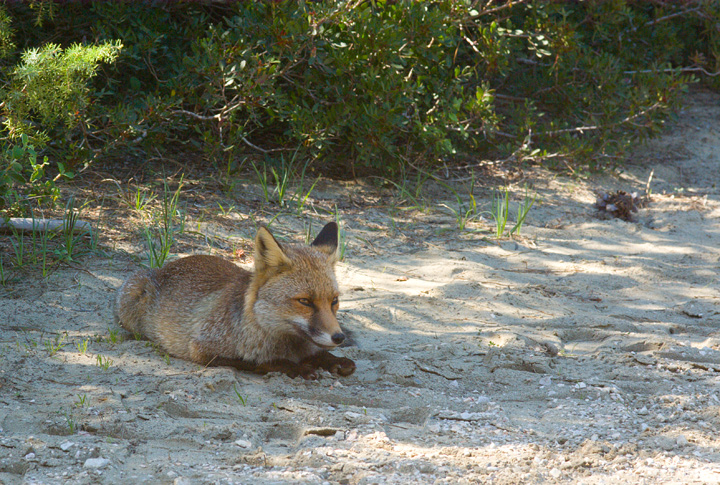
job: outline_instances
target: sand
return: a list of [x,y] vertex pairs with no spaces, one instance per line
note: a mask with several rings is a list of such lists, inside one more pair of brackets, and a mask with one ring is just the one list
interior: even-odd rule
[[[0,364],[0,483],[274,483],[720,483],[720,304],[718,278],[720,263],[720,95],[695,91],[663,136],[636,150],[621,173],[573,178],[531,167],[511,181],[516,207],[524,184],[530,183],[539,196],[518,237],[496,240],[488,234],[492,220],[476,219],[461,233],[452,214],[432,200],[427,211],[393,209],[388,192],[366,185],[323,182],[310,198],[317,208],[338,206],[348,238],[345,258],[336,269],[343,293],[339,319],[356,344],[336,352],[356,360],[357,372],[346,379],[324,374],[316,382],[276,375],[258,376],[225,368],[206,368],[170,357],[112,326],[113,293],[139,262],[128,255],[141,255],[143,246],[126,208],[106,215],[131,222],[104,226],[108,257],[91,257],[53,272],[47,279],[17,281],[0,292],[1,359]],[[232,244],[250,254],[252,189],[238,185],[234,211],[203,221],[191,209],[186,227],[224,237],[227,256]],[[643,193],[652,170],[651,200],[628,221],[601,215],[595,207],[596,190]],[[287,240],[303,241],[302,219],[290,214],[278,217],[270,228]],[[201,243],[181,245],[179,253],[213,252]],[[476,193],[478,203],[487,208],[492,192]],[[319,211],[314,230],[333,216]],[[184,195],[199,205],[198,185]]]

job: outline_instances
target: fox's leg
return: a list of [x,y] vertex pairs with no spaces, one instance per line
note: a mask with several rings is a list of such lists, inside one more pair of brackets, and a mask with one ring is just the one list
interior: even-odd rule
[[270,372],[281,372],[292,378],[297,377],[298,375],[308,380],[316,380],[318,376],[315,368],[303,363],[296,363],[286,359],[279,359],[274,361],[262,364],[256,366],[254,372],[264,374]]
[[314,368],[321,368],[335,374],[342,376],[349,376],[356,370],[356,364],[350,359],[342,357],[338,357],[325,350],[321,350],[321,351],[301,361],[300,364],[308,365]]
[[[240,370],[263,374],[271,372],[280,372],[285,374],[292,378],[299,376],[309,380],[314,380],[318,378],[317,369],[320,365],[320,361],[316,362],[309,362],[303,361],[299,363],[293,362],[287,359],[279,359],[261,364],[256,363],[237,358],[218,357],[216,353],[219,345],[219,342],[193,341],[190,345],[191,360],[204,365],[215,366],[228,366]],[[322,367],[328,370],[344,375],[348,375],[353,372],[355,368],[355,364],[348,359],[339,359],[326,352],[331,359],[349,362],[352,368],[349,372],[344,374],[340,371],[334,370],[330,367]],[[214,353],[212,349],[216,349]]]
[[228,366],[240,370],[263,374],[271,372],[280,372],[285,374],[292,378],[300,376],[308,380],[314,380],[318,378],[316,371],[317,367],[310,366],[303,363],[296,363],[286,359],[280,359],[262,364],[258,364],[235,358],[217,357],[209,361],[207,365],[214,366]]

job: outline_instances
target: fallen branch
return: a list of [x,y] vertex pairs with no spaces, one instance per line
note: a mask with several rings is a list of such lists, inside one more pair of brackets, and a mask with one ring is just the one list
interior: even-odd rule
[[[23,218],[11,218],[6,221],[0,221],[0,232],[7,232],[17,231],[21,232],[58,232],[66,230],[66,221],[62,220]],[[91,227],[90,223],[80,220],[76,220],[72,227],[72,232],[83,232],[90,231]]]

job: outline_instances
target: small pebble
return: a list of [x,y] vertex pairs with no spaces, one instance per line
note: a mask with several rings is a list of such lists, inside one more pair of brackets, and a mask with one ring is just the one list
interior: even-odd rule
[[235,444],[241,447],[242,448],[250,448],[252,445],[251,441],[240,439],[235,441]]
[[99,469],[104,467],[110,464],[110,460],[103,458],[90,458],[85,461],[83,466],[86,468]]

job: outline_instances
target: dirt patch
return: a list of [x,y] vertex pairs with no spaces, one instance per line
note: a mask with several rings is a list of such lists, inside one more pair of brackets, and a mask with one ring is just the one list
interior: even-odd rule
[[[343,292],[340,320],[357,344],[341,351],[359,365],[353,377],[338,379],[327,374],[313,383],[278,375],[260,377],[226,368],[205,368],[166,356],[112,327],[111,302],[114,292],[138,263],[126,255],[142,252],[129,209],[120,210],[105,226],[109,258],[85,259],[80,267],[59,269],[42,281],[19,281],[0,298],[3,358],[0,362],[0,483],[480,483],[582,482],[713,483],[720,482],[720,306],[717,279],[720,262],[720,192],[716,185],[720,161],[720,96],[696,92],[666,135],[637,151],[624,173],[581,181],[528,170],[523,181],[533,184],[539,195],[519,238],[496,241],[483,232],[458,233],[453,214],[432,204],[428,212],[395,211],[372,186],[325,184],[313,192],[318,207],[339,208],[349,238],[345,260],[337,269]],[[250,187],[235,187],[237,208],[204,220],[191,204],[187,224],[197,236],[180,242],[180,251],[224,254],[246,264],[254,228],[250,215],[267,222],[271,217],[255,211],[259,195]],[[652,170],[651,199],[627,221],[597,217],[596,190],[642,192]],[[272,222],[277,236],[303,241],[303,219],[289,214]],[[315,232],[334,215],[316,215]],[[471,229],[488,229],[488,220],[469,223]],[[190,183],[190,195],[203,189]]]

